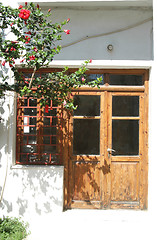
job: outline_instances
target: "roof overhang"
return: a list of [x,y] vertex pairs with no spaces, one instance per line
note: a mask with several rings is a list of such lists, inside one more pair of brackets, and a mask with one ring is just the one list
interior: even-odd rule
[[[39,4],[41,8],[56,7],[67,7],[72,8],[70,7],[85,8],[93,8],[97,7],[112,8],[117,8],[136,7],[142,7],[146,8],[151,7],[152,9],[153,2],[152,4],[152,0],[97,0],[99,1],[93,0],[53,0],[49,1],[45,0],[45,1],[38,0],[34,0],[33,2]],[[24,2],[22,1],[18,1],[19,4],[24,4]],[[27,2],[31,2],[32,1],[27,1]]]

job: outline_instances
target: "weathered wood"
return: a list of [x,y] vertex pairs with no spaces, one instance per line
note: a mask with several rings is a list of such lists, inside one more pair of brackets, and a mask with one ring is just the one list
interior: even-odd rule
[[101,86],[98,88],[99,87],[94,87],[92,88],[88,86],[84,86],[80,88],[78,88],[75,90],[73,91],[76,92],[74,91],[79,92],[77,91],[82,92],[87,92],[87,91],[89,92],[88,95],[90,95],[90,91],[91,92],[95,91],[95,92],[99,91],[97,92],[102,91],[121,92],[125,91],[123,92],[142,92],[146,89],[145,88],[144,86],[112,86],[103,85]]
[[[147,71],[143,70],[129,71],[131,70],[123,71],[125,70],[117,71],[106,71],[100,73],[105,73],[105,86],[101,86],[100,89],[96,88],[92,89],[87,87],[83,87],[80,89],[74,90],[74,94],[85,95],[100,95],[101,99],[100,110],[100,116],[94,116],[90,117],[86,116],[71,116],[69,124],[70,128],[69,129],[69,155],[67,160],[68,164],[66,175],[65,184],[67,184],[67,196],[67,204],[68,208],[81,208],[98,209],[102,208],[105,209],[109,208],[114,209],[120,208],[131,209],[143,209],[147,208],[147,191],[148,151],[148,76]],[[112,147],[112,120],[124,120],[139,121],[139,155],[135,156],[130,155],[122,156],[114,156],[106,150]],[[73,119],[100,119],[100,155],[73,155]],[[139,116],[112,116],[112,96],[139,96]],[[111,86],[107,85],[108,79],[110,73],[127,74],[143,74],[145,82],[145,86]]]

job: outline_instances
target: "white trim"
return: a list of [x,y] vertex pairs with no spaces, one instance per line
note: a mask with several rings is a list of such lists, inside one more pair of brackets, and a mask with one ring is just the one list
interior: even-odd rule
[[[88,68],[93,69],[95,68],[100,69],[149,69],[152,67],[153,61],[149,61],[127,60],[93,60],[91,61],[93,62],[88,64]],[[84,62],[84,60],[55,60],[49,64],[50,65],[45,68],[63,68],[66,66],[70,68],[77,68],[81,66]],[[16,64],[16,67],[21,68],[22,68],[22,65],[20,64]]]

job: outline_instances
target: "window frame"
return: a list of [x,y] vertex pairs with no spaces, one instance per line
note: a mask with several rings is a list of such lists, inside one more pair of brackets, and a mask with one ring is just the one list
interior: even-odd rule
[[[15,161],[16,165],[62,165],[63,163],[63,110],[63,106],[52,106],[52,100],[49,107],[52,112],[55,108],[56,112],[56,116],[52,115],[47,115],[46,117],[45,109],[40,107],[38,99],[37,102],[36,106],[30,106],[29,102],[32,97],[28,98],[24,96],[25,97],[18,97],[17,95],[16,100],[16,157]],[[49,117],[50,121],[50,125],[45,125],[45,126],[50,127],[55,127],[56,129],[56,134],[49,134],[48,136],[50,139],[50,144],[48,144],[44,143],[44,137],[48,134],[44,134],[43,131],[44,128],[44,118],[48,119]],[[24,136],[24,127],[36,127],[36,133],[30,134],[30,133],[26,135],[26,143],[21,143]],[[28,153],[30,152],[22,153],[22,146],[28,146],[26,145],[31,145],[36,146],[37,150],[36,152]],[[56,152],[54,153],[45,153],[43,149],[44,146],[52,146],[56,147]],[[31,108],[37,109],[36,111],[36,115],[30,115],[28,116],[24,115],[24,109],[33,109]],[[38,143],[32,144],[28,143],[29,137],[30,136],[35,136],[36,138],[36,142]],[[36,156],[34,155],[40,156],[39,160],[35,159],[37,160],[30,162],[29,159],[29,155]],[[19,71],[25,74],[27,74],[32,73],[32,69],[20,69]],[[42,74],[45,72],[47,73],[51,71],[48,69],[43,69],[39,71],[37,71],[37,74]],[[41,161],[41,156],[42,156],[45,155],[49,156],[49,160],[49,161]],[[32,118],[36,118],[36,123],[37,124],[33,125],[30,124],[30,119]],[[20,160],[20,155],[26,155],[26,160]],[[51,136],[56,138],[56,142],[54,145],[52,142]],[[53,156],[58,158],[56,162],[51,159],[50,161],[50,159]],[[52,122],[53,119],[57,119],[57,122],[54,126]],[[25,107],[24,100],[27,99],[27,104]],[[27,118],[26,121],[26,125],[24,121],[25,116]]]

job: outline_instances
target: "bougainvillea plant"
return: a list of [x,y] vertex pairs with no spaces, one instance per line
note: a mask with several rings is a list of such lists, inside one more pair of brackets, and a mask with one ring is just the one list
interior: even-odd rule
[[[20,96],[26,96],[40,99],[41,106],[45,106],[45,110],[48,109],[49,100],[52,100],[53,104],[58,105],[63,104],[66,109],[74,109],[73,101],[70,96],[71,90],[86,84],[92,87],[98,85],[101,79],[97,79],[91,82],[86,82],[85,73],[87,69],[87,65],[90,64],[91,60],[87,61],[76,71],[72,73],[68,74],[68,69],[66,66],[62,71],[56,72],[45,73],[40,76],[36,73],[42,68],[46,68],[53,60],[56,54],[60,54],[61,46],[57,43],[62,39],[62,35],[70,35],[70,29],[64,29],[64,27],[70,20],[69,18],[61,23],[56,23],[50,22],[49,18],[51,14],[51,9],[48,10],[46,15],[42,12],[38,4],[36,6],[32,3],[28,4],[25,2],[24,6],[20,5],[18,9],[14,9],[10,7],[5,7],[0,2],[0,54],[2,71],[9,66],[13,72],[13,76],[15,80],[13,84],[9,84],[9,77],[2,74],[2,80],[0,84],[0,97],[5,96],[6,91],[11,91],[15,92]],[[22,72],[20,72],[16,64],[17,60],[21,64],[23,68],[31,69],[31,76],[29,81],[26,81]],[[9,30],[14,36],[14,40],[8,40],[5,32]]]

